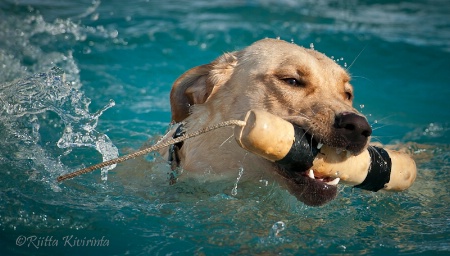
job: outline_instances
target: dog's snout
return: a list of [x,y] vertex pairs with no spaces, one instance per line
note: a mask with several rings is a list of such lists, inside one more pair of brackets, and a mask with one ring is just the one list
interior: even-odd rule
[[366,140],[372,133],[372,129],[365,117],[354,113],[349,112],[345,112],[336,116],[335,123],[335,128],[336,128],[342,131],[342,135],[351,141],[356,140],[362,137]]

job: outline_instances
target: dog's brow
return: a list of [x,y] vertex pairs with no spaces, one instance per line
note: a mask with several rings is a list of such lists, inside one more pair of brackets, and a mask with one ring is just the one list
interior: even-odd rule
[[351,78],[351,77],[348,73],[344,72],[343,75],[343,82],[346,83],[350,82]]

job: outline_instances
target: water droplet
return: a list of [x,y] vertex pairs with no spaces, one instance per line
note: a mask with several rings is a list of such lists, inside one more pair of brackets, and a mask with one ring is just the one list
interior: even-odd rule
[[243,167],[240,167],[239,170],[238,176],[235,183],[233,188],[231,192],[232,196],[236,196],[237,195],[237,191],[238,183],[242,176],[244,171]]
[[93,21],[97,21],[99,18],[99,14],[97,13],[95,13],[91,15],[91,20]]
[[347,249],[346,246],[343,245],[339,245],[338,248],[344,251]]
[[364,104],[360,104],[359,108],[360,107],[362,109],[366,106]]
[[83,54],[90,54],[91,53],[91,49],[88,47],[84,47],[83,50]]
[[101,168],[101,180],[103,181],[107,181],[108,177],[108,169],[103,168],[102,170]]
[[312,43],[311,42],[309,46],[310,48],[310,49],[314,50],[314,44]]
[[270,232],[270,237],[277,237],[281,235],[279,233],[285,230],[286,225],[285,224],[283,221],[279,221],[272,225]]
[[114,30],[109,33],[109,34],[111,38],[116,38],[118,36],[119,32],[116,30]]

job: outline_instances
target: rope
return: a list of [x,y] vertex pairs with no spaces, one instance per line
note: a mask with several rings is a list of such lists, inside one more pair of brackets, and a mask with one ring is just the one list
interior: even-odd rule
[[73,178],[80,175],[108,166],[119,163],[141,156],[168,146],[200,135],[220,128],[232,126],[241,126],[241,127],[246,125],[245,121],[237,120],[230,120],[219,123],[215,125],[209,126],[194,132],[186,134],[177,138],[170,139],[164,142],[158,143],[154,145],[149,147],[127,155],[113,159],[85,168],[79,170],[74,172],[59,176],[57,179],[58,182]]

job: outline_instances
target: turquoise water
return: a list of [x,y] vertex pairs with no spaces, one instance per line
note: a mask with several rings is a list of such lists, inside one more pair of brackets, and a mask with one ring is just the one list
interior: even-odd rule
[[[288,0],[244,1],[118,1],[82,0],[61,2],[54,0],[2,0],[0,6],[0,245],[2,255],[91,254],[122,255],[171,255],[338,254],[343,255],[450,254],[449,170],[450,118],[450,4],[443,0],[399,2],[393,1],[292,1]],[[57,176],[108,159],[131,152],[151,143],[167,130],[170,119],[169,93],[172,82],[187,69],[210,61],[224,52],[240,49],[264,37],[276,37],[324,52],[343,66],[349,67],[356,93],[355,106],[367,116],[374,129],[374,139],[383,143],[410,147],[418,164],[418,177],[414,186],[404,193],[372,193],[341,186],[337,199],[325,206],[317,208],[305,206],[272,181],[258,181],[248,184],[233,180],[215,189],[207,182],[167,185],[167,166],[156,154],[121,164],[112,170],[97,171],[63,183],[55,182]]]

